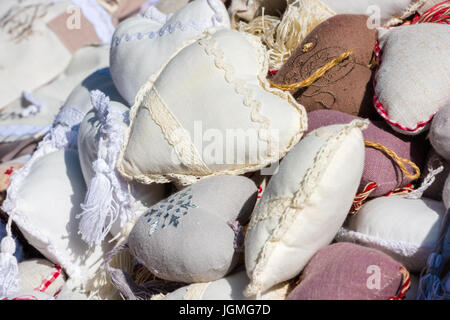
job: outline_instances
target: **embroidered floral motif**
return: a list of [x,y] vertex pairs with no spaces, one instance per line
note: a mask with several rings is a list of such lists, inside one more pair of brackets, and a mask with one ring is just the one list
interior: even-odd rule
[[198,206],[191,201],[193,197],[191,187],[181,192],[179,192],[160,202],[151,208],[150,207],[149,211],[143,215],[148,218],[147,222],[150,224],[149,237],[157,230],[158,226],[163,229],[167,226],[171,225],[176,228],[177,228],[180,222],[180,218],[188,214],[190,208],[197,208]]

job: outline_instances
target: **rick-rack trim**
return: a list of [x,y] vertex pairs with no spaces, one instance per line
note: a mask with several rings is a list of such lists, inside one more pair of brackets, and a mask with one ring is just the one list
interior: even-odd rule
[[161,67],[159,71],[149,77],[148,81],[141,88],[135,98],[135,103],[130,111],[131,126],[125,132],[124,144],[122,145],[117,167],[120,174],[130,180],[134,180],[144,184],[174,182],[182,186],[190,185],[201,179],[219,175],[240,175],[252,171],[257,171],[269,165],[283,157],[296,145],[304,133],[307,129],[307,118],[305,109],[288,93],[275,88],[272,88],[266,78],[267,73],[269,69],[269,59],[267,51],[258,37],[245,33],[241,33],[253,47],[257,55],[260,68],[259,73],[257,76],[259,83],[264,90],[278,96],[289,103],[299,114],[299,130],[291,139],[286,148],[279,150],[278,157],[269,157],[262,159],[260,163],[248,166],[214,172],[210,174],[199,176],[187,174],[151,174],[151,173],[136,175],[132,175],[127,172],[123,166],[123,160],[124,154],[133,126],[134,119],[140,106],[142,105],[148,93],[152,88],[155,82],[167,65],[176,55],[187,47],[215,33],[218,29],[209,29],[196,38],[188,40],[181,46],[174,53]]
[[[265,242],[259,253],[256,265],[251,276],[251,281],[244,292],[245,296],[252,296],[256,295],[259,300],[262,289],[261,276],[275,248],[280,241],[284,234],[286,234],[293,225],[298,216],[297,210],[303,208],[306,204],[311,196],[316,190],[317,186],[321,180],[325,171],[324,169],[329,163],[330,158],[332,158],[337,150],[341,140],[346,137],[351,130],[355,128],[362,130],[366,129],[369,123],[369,120],[354,120],[328,139],[315,156],[313,165],[307,171],[299,186],[298,190],[288,202],[284,199],[278,199],[279,206],[275,206],[270,214],[279,217],[279,222],[269,237]],[[248,227],[247,233],[251,231],[260,220],[259,215],[254,215],[251,220]],[[266,219],[269,213],[264,211],[261,215],[261,219]],[[260,202],[259,207],[265,203]]]
[[63,267],[71,278],[68,283],[74,287],[83,282],[83,276],[77,272],[69,257],[63,252],[54,247],[51,236],[35,227],[28,219],[26,215],[17,210],[17,204],[23,201],[19,195],[19,191],[24,184],[34,164],[47,155],[62,149],[76,149],[77,136],[79,124],[83,118],[83,114],[75,108],[67,107],[63,107],[57,117],[50,131],[39,144],[37,149],[30,159],[25,164],[23,167],[13,173],[10,180],[10,185],[7,191],[7,196],[2,206],[2,208],[17,225],[28,234],[39,242],[38,248],[45,248],[51,255],[57,259],[59,264]]

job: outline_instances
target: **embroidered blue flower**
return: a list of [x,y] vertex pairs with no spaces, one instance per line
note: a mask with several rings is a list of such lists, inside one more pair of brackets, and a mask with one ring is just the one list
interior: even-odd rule
[[199,207],[192,202],[193,197],[191,188],[187,188],[187,189],[179,192],[160,202],[148,210],[149,211],[143,215],[147,217],[147,221],[150,226],[149,233],[150,237],[158,228],[163,229],[168,226],[172,225],[173,227],[177,228],[180,222],[180,218],[188,213],[190,208],[194,208]]

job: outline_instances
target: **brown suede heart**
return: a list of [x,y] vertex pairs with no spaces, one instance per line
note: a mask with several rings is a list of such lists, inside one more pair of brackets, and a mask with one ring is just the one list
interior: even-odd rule
[[291,92],[298,102],[302,104],[308,112],[320,109],[329,109],[336,110],[357,116],[373,118],[378,117],[372,104],[373,90],[371,80],[372,72],[370,66],[373,51],[376,41],[376,29],[368,29],[366,22],[369,17],[362,15],[349,15],[337,15],[328,19],[320,24],[308,35],[274,77],[273,82],[280,84],[290,84],[299,82],[308,78],[318,69],[348,50],[353,50],[352,54],[346,59],[333,67],[311,85],[306,88],[297,89]]

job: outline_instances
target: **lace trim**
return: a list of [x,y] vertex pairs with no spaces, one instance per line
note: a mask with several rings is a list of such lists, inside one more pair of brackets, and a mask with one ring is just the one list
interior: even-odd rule
[[[272,215],[280,217],[279,222],[260,250],[258,260],[251,276],[251,282],[243,293],[247,296],[260,295],[263,287],[260,278],[272,254],[275,249],[276,243],[280,241],[283,236],[294,223],[298,215],[298,211],[305,207],[309,199],[315,190],[324,173],[323,169],[328,163],[329,158],[335,153],[342,138],[347,135],[352,129],[357,128],[364,130],[369,124],[369,120],[353,120],[353,121],[331,137],[326,142],[321,148],[314,159],[314,163],[307,171],[297,191],[287,203],[282,203],[283,199],[278,200],[279,206],[273,207]],[[263,209],[259,209],[263,211],[256,210],[250,222],[247,231],[247,235],[254,228],[259,220],[259,212],[262,212],[262,217],[265,218],[271,213]],[[263,208],[264,201],[262,200],[259,208]]]
[[153,120],[161,129],[165,138],[174,149],[181,162],[190,169],[192,174],[206,175],[212,173],[203,161],[192,141],[189,134],[182,126],[171,111],[164,103],[154,87],[153,87],[144,101],[142,106],[149,110]]
[[71,127],[80,124],[84,117],[84,113],[73,107],[67,106],[63,106],[58,113],[55,118],[54,123],[56,125],[60,124],[66,126]]
[[248,226],[247,232],[253,229],[257,224],[261,222],[272,218],[277,217],[281,218],[288,208],[291,199],[286,197],[278,198],[270,199],[264,202],[264,206],[259,206],[258,215],[252,218]]
[[425,263],[429,254],[431,254],[434,249],[434,246],[430,247],[427,247],[412,243],[403,241],[398,241],[382,239],[371,235],[365,234],[347,229],[342,227],[339,231],[335,238],[336,241],[341,242],[351,242],[363,244],[367,246],[373,247],[383,251],[384,250],[389,250],[389,251],[406,258],[414,258],[414,260],[421,260]]
[[249,42],[253,47],[258,57],[260,68],[259,74],[257,76],[259,83],[264,90],[278,96],[282,99],[286,101],[299,112],[299,129],[297,133],[292,136],[286,148],[280,149],[276,158],[271,158],[263,159],[260,163],[246,166],[212,173],[206,176],[196,176],[185,174],[153,174],[149,173],[134,175],[129,174],[123,166],[123,161],[124,153],[130,137],[130,134],[133,129],[133,123],[140,105],[142,104],[148,91],[153,87],[154,83],[170,61],[180,52],[190,45],[198,41],[207,36],[215,33],[218,29],[209,29],[196,38],[188,40],[181,46],[178,49],[154,75],[150,76],[146,84],[143,85],[136,96],[135,103],[130,112],[131,125],[125,132],[124,144],[122,145],[117,168],[121,175],[130,180],[135,180],[143,184],[175,182],[178,186],[185,186],[190,185],[201,179],[213,176],[222,175],[240,175],[252,171],[257,171],[284,157],[298,142],[307,128],[307,119],[306,112],[303,106],[297,103],[291,94],[271,87],[266,77],[269,67],[269,59],[266,51],[257,37],[245,33],[241,33]]
[[[43,248],[53,256],[58,259],[58,263],[62,266],[73,279],[70,283],[81,283],[82,276],[66,254],[57,249],[48,235],[37,228],[28,220],[27,216],[17,209],[19,203],[23,202],[20,196],[20,188],[24,185],[31,170],[35,163],[47,155],[62,149],[76,148],[77,135],[79,124],[70,127],[64,126],[55,122],[50,130],[39,144],[37,149],[29,160],[25,164],[21,169],[15,171],[10,179],[10,184],[7,191],[7,196],[1,207],[18,226],[40,242],[39,248]],[[72,121],[65,117],[73,115],[68,108],[63,108],[57,116],[58,121],[62,123],[68,123]]]
[[225,61],[224,52],[218,48],[218,42],[209,35],[205,38],[199,41],[199,44],[204,47],[206,54],[214,58],[214,61],[217,68],[225,72],[225,80],[229,83],[234,86],[236,92],[244,98],[243,102],[245,106],[251,109],[250,116],[251,114],[251,121],[259,124],[260,128],[258,131],[258,137],[267,143],[268,149],[268,156],[273,157],[275,152],[273,144],[273,137],[269,134],[270,120],[261,114],[261,103],[253,98],[253,92],[245,86],[245,81],[235,77],[235,69]]

